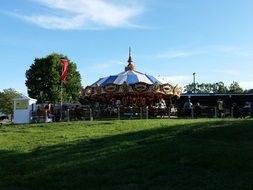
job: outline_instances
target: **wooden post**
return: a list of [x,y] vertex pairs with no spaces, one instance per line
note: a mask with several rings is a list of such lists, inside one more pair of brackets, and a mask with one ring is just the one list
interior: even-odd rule
[[120,107],[119,105],[117,109],[118,113],[118,120],[120,120]]
[[217,107],[215,105],[214,110],[214,117],[217,118]]
[[69,111],[71,110],[67,109],[67,120],[69,123],[70,119],[70,113],[69,115],[70,112]]
[[92,108],[90,108],[90,121],[94,121],[93,120]]
[[148,109],[149,109],[147,105],[146,107],[146,118],[148,121],[148,116],[149,114]]
[[62,98],[63,100],[62,96],[63,92],[62,90],[63,86],[63,82],[61,79],[60,93],[60,119],[58,120],[62,121]]
[[234,107],[232,105],[231,110],[231,118],[234,118]]

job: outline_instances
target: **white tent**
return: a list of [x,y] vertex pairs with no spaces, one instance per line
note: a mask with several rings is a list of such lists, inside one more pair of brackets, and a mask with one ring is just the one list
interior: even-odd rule
[[31,115],[32,111],[34,111],[37,100],[26,96],[21,96],[23,97],[14,99],[14,123],[17,124],[26,123],[30,123],[31,121]]

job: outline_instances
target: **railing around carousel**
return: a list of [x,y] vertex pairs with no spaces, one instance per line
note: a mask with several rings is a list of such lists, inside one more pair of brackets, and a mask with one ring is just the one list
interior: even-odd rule
[[[72,107],[74,108],[62,109],[53,109],[51,113],[54,118],[54,121],[65,121],[84,120],[89,120],[90,118],[90,108],[88,107]],[[41,109],[43,110],[37,110],[32,112],[31,115],[31,122],[34,123],[39,123],[46,122],[46,114],[45,110]]]
[[[69,121],[86,120],[90,120],[97,119],[95,120],[110,119],[142,119],[165,118],[182,118],[186,117],[184,109],[178,105],[169,107],[149,106],[138,107],[136,106],[120,106],[116,107],[110,106],[103,106],[91,107],[87,106],[73,107],[68,109],[62,110],[55,110],[51,113],[55,115],[55,121]],[[208,118],[220,117],[219,113],[216,106],[201,106],[201,110],[198,114],[193,107],[191,118],[209,117]],[[224,117],[245,117],[253,115],[251,109],[240,108],[237,110],[233,107],[229,107],[224,109]],[[45,115],[45,111],[36,111],[32,112],[31,116],[32,122],[45,122],[46,120]]]
[[[159,118],[164,118],[177,117],[177,108],[173,107],[157,107],[153,106],[149,107],[147,106],[143,107],[131,106],[120,106],[116,107],[110,106],[97,106],[99,107],[94,107],[86,109],[85,110],[81,109],[79,113],[73,110],[69,110],[69,120],[92,120],[97,119],[95,120],[106,119],[140,119]],[[68,117],[68,113],[64,114],[63,113],[63,118]]]
[[153,107],[155,106],[150,107],[146,106],[141,107],[135,106],[121,106],[115,107],[110,106],[106,107],[98,107],[92,108],[92,119],[139,119],[158,118],[169,118],[172,116],[176,116],[177,109],[176,108],[160,107]]

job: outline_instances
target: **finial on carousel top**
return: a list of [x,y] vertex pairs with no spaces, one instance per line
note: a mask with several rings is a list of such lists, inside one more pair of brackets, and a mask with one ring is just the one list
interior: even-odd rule
[[129,53],[128,64],[125,68],[125,71],[130,71],[135,70],[135,66],[131,63],[133,63],[131,55],[131,47],[129,47]]

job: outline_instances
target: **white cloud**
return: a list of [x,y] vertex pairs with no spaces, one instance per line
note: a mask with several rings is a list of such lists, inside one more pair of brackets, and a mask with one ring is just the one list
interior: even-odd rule
[[238,46],[228,45],[218,45],[214,46],[211,46],[209,47],[210,51],[216,53],[220,53],[229,55],[244,56],[248,57],[253,55],[253,50],[248,48]]
[[183,88],[186,85],[192,82],[188,82],[192,80],[192,77],[188,75],[177,75],[175,76],[157,76],[157,78],[158,78],[164,82],[166,83],[170,83],[175,85],[176,84],[181,87]]
[[246,90],[253,89],[253,81],[239,81],[238,84],[244,89],[248,89]]
[[239,72],[239,70],[226,69],[224,70],[225,69],[222,69],[218,70],[213,70],[214,73],[225,74],[225,75],[238,76],[242,73]]
[[188,57],[194,55],[198,55],[206,53],[206,51],[200,50],[202,51],[198,50],[193,50],[189,51],[181,50],[167,50],[169,51],[165,51],[159,54],[158,57],[161,58],[170,58],[168,59],[177,58]]
[[[121,61],[113,60],[109,60],[107,61],[103,61],[103,63],[94,64],[96,69],[98,70],[105,71],[105,69],[111,69],[117,67],[122,67],[122,71],[124,69],[124,65],[125,66],[128,64]],[[109,73],[112,74],[114,73]]]
[[95,65],[96,69],[102,70],[107,69],[111,67],[111,64],[105,63],[103,64],[97,64]]
[[159,57],[164,58],[172,58],[185,57],[189,56],[193,54],[192,52],[183,51],[179,50],[170,50],[165,52],[164,52],[160,54],[159,53]]
[[136,2],[138,1],[124,2],[120,1],[116,3],[109,0],[57,0],[59,1],[51,0],[34,0],[34,2],[48,8],[46,13],[32,13],[28,15],[13,13],[11,14],[26,21],[40,26],[41,27],[49,29],[93,29],[107,27],[134,27],[134,24],[131,23],[131,19],[137,16],[143,12],[143,7]]
[[214,46],[214,50],[215,49],[219,52],[226,53],[230,53],[228,54],[233,53],[231,54],[237,53],[242,51],[242,49],[238,47],[234,46],[227,46],[222,45],[218,46]]
[[220,54],[232,56],[231,55],[246,57],[252,57],[253,55],[253,50],[251,49],[243,48],[238,46],[220,45],[212,45],[214,46],[209,46],[197,48],[189,49],[190,50],[171,49],[167,51],[161,52],[163,53],[158,54],[158,58],[169,58],[167,59],[180,58],[189,57],[195,55],[203,55],[203,54],[207,55],[216,54],[214,55]]

